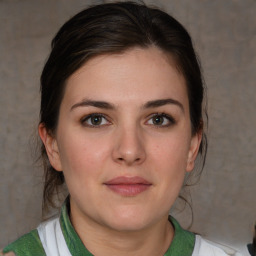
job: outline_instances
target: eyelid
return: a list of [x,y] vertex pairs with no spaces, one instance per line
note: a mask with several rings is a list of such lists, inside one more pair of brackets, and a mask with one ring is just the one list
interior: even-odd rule
[[157,128],[163,128],[171,126],[175,124],[176,124],[176,120],[170,115],[165,113],[155,113],[150,115],[149,115],[146,122],[147,123],[153,118],[159,116],[159,117],[163,117],[167,119],[169,123],[164,125],[159,125],[149,124]]
[[[91,128],[100,128],[104,126],[110,125],[111,123],[110,118],[104,114],[100,113],[91,113],[86,115],[80,119],[80,122],[83,126]],[[87,124],[86,121],[94,117],[100,117],[105,119],[108,123],[109,124],[103,124],[97,125]]]

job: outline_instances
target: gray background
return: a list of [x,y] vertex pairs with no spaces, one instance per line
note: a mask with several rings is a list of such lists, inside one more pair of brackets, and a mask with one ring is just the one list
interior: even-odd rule
[[[240,248],[251,241],[253,224],[256,219],[256,159],[255,155],[256,145],[255,133],[256,121],[255,109],[256,104],[256,0],[161,0],[144,2],[153,3],[172,14],[190,31],[201,59],[208,91],[209,133],[209,148],[207,162],[200,183],[192,189],[194,217],[193,229],[211,239]],[[60,0],[0,0],[0,84],[1,88],[0,105],[0,164],[0,248],[24,233],[37,226],[41,217],[42,177],[42,168],[35,164],[36,138],[39,104],[39,75],[50,49],[50,41],[63,22],[90,3],[99,3],[104,1]],[[187,220],[186,211],[178,216],[185,225]]]

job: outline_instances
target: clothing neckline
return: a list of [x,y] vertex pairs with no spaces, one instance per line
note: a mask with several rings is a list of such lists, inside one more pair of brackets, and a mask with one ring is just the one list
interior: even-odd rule
[[[93,256],[84,245],[74,228],[70,220],[69,216],[70,206],[69,202],[69,198],[67,198],[63,205],[61,209],[60,220],[60,224],[64,238],[70,252],[73,256],[77,255],[84,256]],[[173,217],[169,215],[169,220],[172,224],[174,228],[175,232],[174,237],[171,244],[166,252],[163,256],[191,256],[193,252],[195,244],[195,235],[192,233],[181,228],[177,220]]]

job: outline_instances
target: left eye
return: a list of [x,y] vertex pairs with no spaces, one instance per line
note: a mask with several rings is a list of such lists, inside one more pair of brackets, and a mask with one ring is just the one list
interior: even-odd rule
[[175,123],[174,119],[170,116],[165,114],[156,114],[152,116],[147,122],[147,124],[148,124],[156,126],[168,126]]
[[103,115],[97,114],[92,114],[86,117],[82,120],[82,124],[83,124],[87,126],[91,126],[95,127],[96,126],[100,126],[109,124],[109,122]]

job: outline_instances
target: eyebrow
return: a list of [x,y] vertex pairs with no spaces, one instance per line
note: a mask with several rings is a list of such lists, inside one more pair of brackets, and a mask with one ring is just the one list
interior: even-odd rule
[[169,98],[167,99],[162,99],[150,101],[146,103],[146,104],[142,107],[146,109],[147,108],[152,108],[159,107],[169,104],[173,104],[177,106],[184,112],[184,108],[182,104],[178,101],[174,99]]
[[103,101],[97,101],[86,99],[82,100],[82,101],[75,104],[71,107],[71,111],[72,110],[75,108],[79,107],[83,107],[90,106],[103,109],[108,109],[113,110],[115,108],[114,105],[111,104],[107,102]]
[[[104,101],[98,101],[86,99],[83,100],[73,105],[70,110],[72,110],[78,107],[86,107],[90,106],[103,109],[114,110],[115,108],[116,107],[112,104]],[[182,104],[178,101],[170,98],[166,99],[161,99],[150,101],[144,104],[142,107],[144,109],[159,107],[169,104],[172,104],[178,106],[184,113],[184,108]]]

